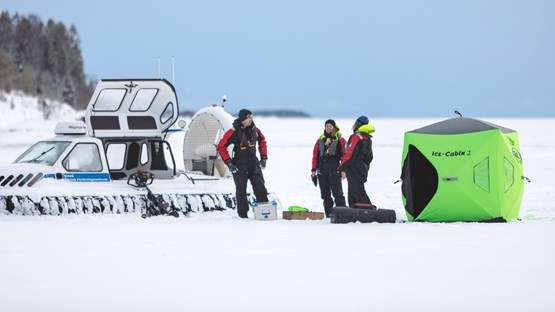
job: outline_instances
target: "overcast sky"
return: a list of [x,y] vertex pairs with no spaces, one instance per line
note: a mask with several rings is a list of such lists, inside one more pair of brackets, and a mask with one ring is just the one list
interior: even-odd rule
[[283,108],[301,110],[318,117],[348,117],[363,114],[373,117],[399,116],[408,117],[453,117],[455,108],[468,117],[522,116],[555,117],[555,0],[520,0],[422,0],[418,1],[286,0],[273,1],[251,0],[146,1],[2,0],[0,9],[14,13],[38,15],[45,23],[49,18],[76,26],[80,37],[86,73],[96,78],[157,78],[159,57],[162,77],[172,81],[171,59],[175,57],[175,83],[181,108],[195,110],[212,103],[220,103],[222,95],[227,94],[229,110],[233,112],[245,107],[255,110]]

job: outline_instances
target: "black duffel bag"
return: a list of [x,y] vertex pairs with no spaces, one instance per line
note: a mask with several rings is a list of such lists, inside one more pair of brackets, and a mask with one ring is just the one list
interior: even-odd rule
[[330,219],[331,223],[336,223],[338,224],[354,222],[368,223],[372,222],[385,223],[396,223],[396,215],[394,210],[388,209],[374,209],[358,208],[344,207],[338,206],[340,207],[334,207]]

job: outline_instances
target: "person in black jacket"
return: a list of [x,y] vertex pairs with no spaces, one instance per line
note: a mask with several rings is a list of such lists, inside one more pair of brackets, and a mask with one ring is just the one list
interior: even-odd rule
[[357,208],[365,208],[376,209],[376,206],[373,205],[364,187],[364,185],[367,180],[370,164],[373,159],[372,142],[372,134],[375,130],[374,126],[369,124],[369,119],[365,116],[360,116],[355,122],[352,128],[353,132],[348,141],[345,154],[343,155],[342,162],[339,168],[343,178],[347,177],[348,185],[348,202],[350,207]]
[[[240,218],[248,218],[249,205],[246,191],[247,187],[247,182],[250,180],[257,202],[268,202],[267,192],[263,175],[261,169],[265,169],[267,158],[267,149],[265,137],[260,130],[254,125],[252,112],[246,109],[240,109],[238,117],[233,124],[233,128],[226,132],[218,144],[218,151],[233,176],[236,188],[237,211]],[[232,159],[226,149],[230,144],[234,144],[233,151],[233,157]],[[261,161],[257,158],[256,151],[256,144],[258,144]]]
[[340,130],[333,119],[328,119],[325,123],[325,128],[324,132],[315,143],[313,150],[312,165],[311,174],[313,178],[317,177],[324,206],[325,215],[329,218],[332,212],[334,205],[334,201],[332,195],[335,200],[335,206],[345,206],[345,198],[343,192],[340,172],[338,169],[343,153],[344,155],[345,140],[341,135]]

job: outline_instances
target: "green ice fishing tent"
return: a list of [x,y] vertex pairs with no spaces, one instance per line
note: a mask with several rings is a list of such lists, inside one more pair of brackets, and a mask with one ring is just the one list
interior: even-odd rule
[[443,121],[405,133],[402,163],[402,192],[406,213],[409,221],[451,222],[456,221],[511,221],[517,219],[524,189],[523,168],[517,132],[482,120],[461,117]]

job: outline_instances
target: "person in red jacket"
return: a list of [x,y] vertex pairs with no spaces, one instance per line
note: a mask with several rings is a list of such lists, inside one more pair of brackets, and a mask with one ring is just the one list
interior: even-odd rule
[[343,192],[340,172],[338,168],[344,153],[345,139],[341,137],[341,133],[339,128],[333,119],[328,119],[325,123],[325,128],[324,132],[315,143],[313,151],[311,174],[313,178],[317,177],[319,184],[326,217],[330,217],[334,203],[332,193],[335,200],[335,206],[345,206],[345,198]]
[[[226,132],[218,144],[218,151],[233,176],[236,188],[237,214],[242,218],[248,218],[249,204],[246,190],[248,181],[250,180],[257,202],[268,202],[267,192],[263,175],[261,169],[265,169],[267,158],[267,149],[265,137],[260,130],[254,125],[252,112],[246,109],[240,109],[238,117],[233,124],[233,128]],[[233,143],[233,158],[230,157],[227,147]],[[256,148],[257,143],[261,160],[257,159]]]
[[348,202],[350,207],[357,208],[365,208],[376,209],[376,206],[373,205],[364,187],[364,185],[367,180],[370,163],[373,159],[372,144],[372,134],[375,130],[374,126],[369,124],[369,119],[365,116],[360,116],[355,122],[352,128],[353,132],[348,141],[345,153],[342,158],[340,169],[343,180],[346,176],[348,183]]

